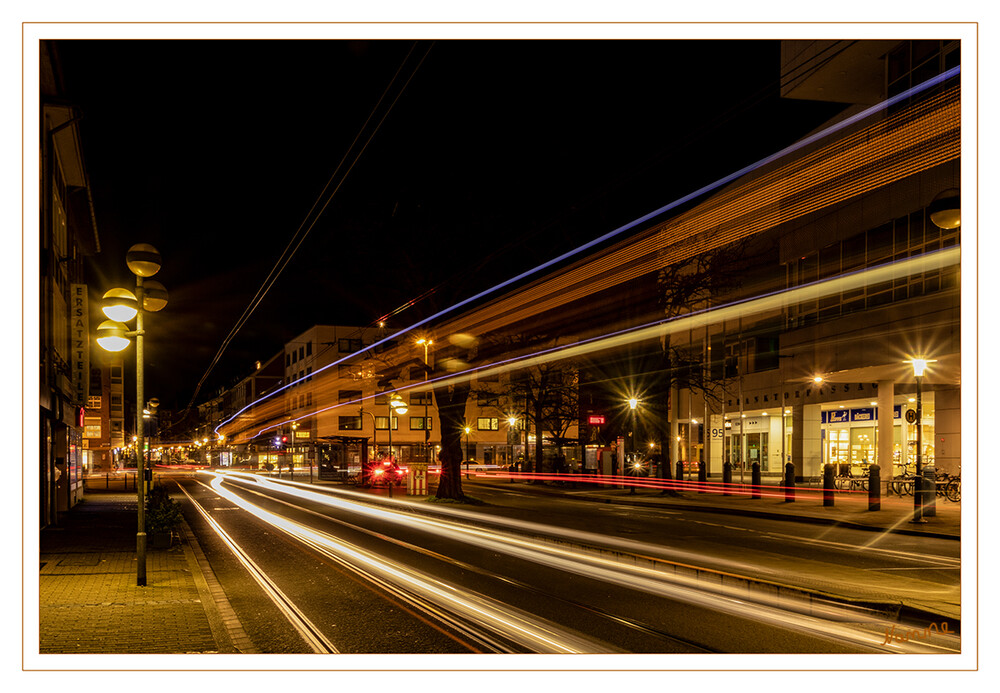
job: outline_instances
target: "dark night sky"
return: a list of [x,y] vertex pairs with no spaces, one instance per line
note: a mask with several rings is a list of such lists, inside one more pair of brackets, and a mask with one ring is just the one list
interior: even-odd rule
[[199,401],[250,372],[254,360],[268,358],[293,336],[315,324],[366,324],[430,288],[439,287],[432,300],[396,317],[396,328],[612,229],[780,148],[834,113],[834,106],[778,101],[779,44],[761,41],[448,41],[430,42],[89,40],[59,42],[68,96],[83,110],[82,134],[102,248],[91,269],[92,292],[135,284],[123,261],[130,244],[151,242],[164,256],[159,279],[171,293],[168,307],[147,319],[147,397],[157,396],[168,409],[185,406],[216,352],[310,209],[409,50],[400,78],[405,80],[429,47],[429,53],[340,189],[267,296],[230,346],[199,395]]

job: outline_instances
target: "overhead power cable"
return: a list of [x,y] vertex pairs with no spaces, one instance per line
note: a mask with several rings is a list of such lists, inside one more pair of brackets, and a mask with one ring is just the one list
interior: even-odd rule
[[310,209],[252,300],[224,340],[207,369],[200,379],[186,408],[192,407],[203,385],[230,343],[264,298],[333,199],[360,158],[427,57],[433,45],[433,41],[396,94],[386,110],[348,166],[331,192],[327,194],[348,158],[393,87],[411,56],[417,44],[413,44],[339,163]]

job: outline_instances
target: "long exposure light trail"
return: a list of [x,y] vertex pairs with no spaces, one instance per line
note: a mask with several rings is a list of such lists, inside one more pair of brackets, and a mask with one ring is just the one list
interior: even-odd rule
[[[335,361],[315,371],[315,375],[353,359],[368,350],[396,341],[400,337],[432,323],[465,307],[603,244],[651,220],[768,165],[876,114],[884,113],[886,109],[959,75],[962,67],[957,66],[944,73],[801,140],[781,150],[661,207],[584,244],[463,300],[374,343],[369,347]],[[781,219],[787,219],[834,201],[829,191],[821,195],[814,195],[810,207],[802,201],[795,207],[786,205],[781,212]],[[258,403],[302,382],[305,377],[290,382],[247,405],[214,428],[216,432]],[[714,247],[756,231],[745,224],[740,232],[732,230],[711,241]],[[913,123],[904,126],[918,129],[921,139],[933,139],[936,131]],[[545,291],[548,295],[560,294],[559,302],[563,303],[571,299],[570,295],[540,287],[535,291]],[[708,248],[705,244],[701,246],[690,246],[684,252],[687,257]],[[633,267],[629,276],[616,275],[613,285],[625,281],[641,269]],[[680,260],[680,256],[660,257],[655,261],[661,265]],[[588,273],[590,286],[584,293],[592,293],[600,288],[593,281],[593,273]],[[947,153],[927,160],[945,160],[954,155],[955,144]],[[861,150],[871,157],[879,153],[873,150],[869,142]],[[853,184],[851,194],[857,194],[858,185],[863,187],[872,183],[860,181]],[[899,136],[906,141],[916,139],[917,135],[901,132]],[[903,149],[886,142],[885,145],[891,153]],[[554,306],[533,306],[530,310],[550,309]],[[667,240],[659,237],[655,242],[661,247]],[[778,223],[773,219],[759,222],[764,225]],[[885,179],[885,174],[868,172],[866,176],[879,175]],[[815,180],[819,175],[818,171],[805,181]],[[682,239],[674,230],[674,242]],[[610,272],[604,281],[611,281]],[[949,122],[954,118],[950,116],[945,119]],[[907,169],[906,165],[895,169]],[[829,161],[824,166],[833,166]]]
[[[470,381],[475,378],[488,378],[516,369],[528,368],[561,360],[577,358],[603,351],[699,329],[753,314],[776,310],[808,300],[815,300],[860,288],[961,264],[961,248],[956,246],[899,261],[736,302],[670,319],[638,326],[581,341],[483,365],[379,393],[381,397],[389,393],[422,392],[432,388]],[[373,395],[307,411],[294,418],[278,421],[258,430],[252,437],[260,436],[289,422],[344,407],[356,406],[377,396]]]
[[313,652],[325,654],[338,654],[338,649],[323,634],[267,575],[233,539],[222,527],[188,492],[183,486],[178,486],[199,513],[234,555],[303,639]]
[[[306,500],[369,517],[392,522],[510,556],[610,584],[678,600],[799,632],[887,652],[927,653],[957,651],[955,641],[917,643],[883,642],[882,632],[894,626],[895,622],[878,618],[875,614],[836,605],[813,602],[783,603],[781,608],[767,603],[765,598],[741,587],[718,583],[708,584],[690,576],[612,560],[599,554],[566,545],[527,538],[523,533],[508,534],[455,522],[430,518],[336,498],[300,487],[245,475],[233,476],[254,478],[258,485]],[[859,629],[842,622],[861,620],[877,630]],[[216,475],[212,483],[221,487],[223,476]]]
[[370,552],[316,529],[269,511],[246,500],[223,487],[223,477],[215,474],[210,483],[211,488],[222,497],[250,513],[259,520],[300,540],[328,555],[362,567],[369,574],[411,591],[480,625],[499,633],[534,652],[554,654],[574,654],[616,651],[606,645],[566,630],[491,599],[435,579],[410,568],[392,564]]

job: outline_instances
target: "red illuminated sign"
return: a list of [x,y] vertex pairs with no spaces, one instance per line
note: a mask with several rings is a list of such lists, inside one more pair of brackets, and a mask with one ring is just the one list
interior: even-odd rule
[[605,425],[605,417],[602,415],[590,415],[588,418],[588,425]]

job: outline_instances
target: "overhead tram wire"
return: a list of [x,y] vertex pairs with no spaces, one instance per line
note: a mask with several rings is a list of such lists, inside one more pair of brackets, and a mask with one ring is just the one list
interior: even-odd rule
[[[190,410],[209,375],[218,363],[229,344],[259,305],[331,202],[366,149],[433,48],[434,42],[431,43],[391,102],[386,110],[331,192],[327,196],[327,192],[350,154],[396,82],[405,65],[410,59],[416,45],[415,41],[395,73],[317,198],[254,297],[225,339],[205,372],[199,381],[186,408]],[[322,207],[315,211],[322,200]]]
[[[688,202],[720,188],[741,177],[866,119],[892,105],[959,75],[961,67],[957,66],[940,75],[806,137],[787,147],[676,200],[561,255],[495,285],[394,333],[355,353],[343,357],[313,372],[310,376],[315,376],[348,360],[370,349],[375,348],[456,311],[489,295],[494,294],[527,278],[559,264],[569,258],[577,256]],[[229,418],[216,426],[217,431],[263,400],[273,396],[299,382],[295,380],[249,404]],[[847,139],[853,142],[860,135],[853,135]],[[816,155],[809,155],[805,160],[813,160]],[[623,248],[625,253],[639,252]]]
[[[585,200],[569,205],[570,209],[583,210],[604,198],[613,190],[619,188],[669,155],[675,155],[695,145],[705,132],[716,129],[733,120],[740,115],[761,104],[775,88],[779,88],[783,80],[792,76],[793,71],[800,73],[792,79],[804,79],[826,65],[857,42],[852,41],[831,53],[828,48],[768,82],[738,102],[728,107],[725,111],[700,125],[677,146],[662,150],[639,165],[628,174],[605,186]],[[375,319],[368,326],[375,326],[408,309],[416,306],[450,282],[477,274],[481,266],[466,266],[457,273],[452,275],[447,282],[442,282],[393,310]],[[565,221],[570,213],[562,211],[543,223],[539,229],[525,233],[519,239],[508,241],[493,251],[492,256],[501,258],[523,247],[524,243],[535,238],[540,232],[544,232]]]

